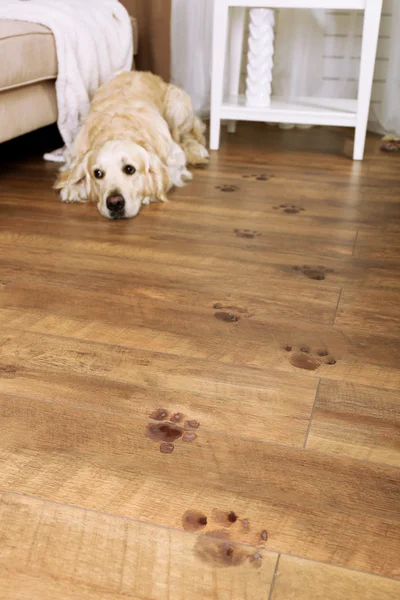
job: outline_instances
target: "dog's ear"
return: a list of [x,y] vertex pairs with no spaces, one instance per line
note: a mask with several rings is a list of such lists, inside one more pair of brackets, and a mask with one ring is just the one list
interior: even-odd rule
[[171,186],[171,183],[168,171],[164,164],[161,161],[158,156],[152,153],[148,153],[149,166],[147,176],[147,184],[145,192],[145,195],[149,197],[154,197],[164,202],[168,200],[166,195]]
[[132,157],[133,163],[138,171],[142,174],[147,175],[149,171],[150,167],[150,155],[142,146],[135,144],[134,154]]
[[74,162],[69,169],[60,171],[57,179],[54,185],[54,189],[62,189],[68,185],[72,185],[80,183],[86,176],[87,174],[88,163],[90,155],[90,152],[87,152],[82,158]]

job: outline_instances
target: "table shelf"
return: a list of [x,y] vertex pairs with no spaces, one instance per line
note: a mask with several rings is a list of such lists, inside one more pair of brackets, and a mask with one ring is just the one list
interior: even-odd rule
[[227,97],[222,104],[220,115],[222,119],[290,123],[317,125],[348,126],[354,127],[356,123],[357,100],[351,99],[341,99],[305,97],[290,99],[273,95],[270,107],[255,107],[247,106],[245,96],[241,95],[237,97]]

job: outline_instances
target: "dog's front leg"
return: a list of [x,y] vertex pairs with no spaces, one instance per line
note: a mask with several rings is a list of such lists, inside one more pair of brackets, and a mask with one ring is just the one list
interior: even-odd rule
[[174,183],[171,179],[168,167],[168,165],[164,164],[156,154],[149,152],[150,163],[147,175],[147,182],[144,188],[144,200],[142,200],[142,204],[147,204],[154,201],[168,202],[167,193],[173,187]]
[[184,186],[186,182],[190,181],[194,176],[187,170],[186,157],[184,152],[180,146],[174,142],[173,143],[172,150],[168,158],[168,170],[169,176],[171,183],[171,187],[173,186],[180,187]]

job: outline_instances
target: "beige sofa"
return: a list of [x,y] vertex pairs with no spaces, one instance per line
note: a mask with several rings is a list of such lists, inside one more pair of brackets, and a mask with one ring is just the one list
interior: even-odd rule
[[[57,107],[55,87],[55,81],[57,77],[57,61],[55,43],[51,31],[42,25],[27,22],[0,20],[0,56],[4,57],[0,65],[0,143],[15,137],[56,122],[57,118]],[[132,19],[136,55],[138,48],[138,33],[136,19]]]

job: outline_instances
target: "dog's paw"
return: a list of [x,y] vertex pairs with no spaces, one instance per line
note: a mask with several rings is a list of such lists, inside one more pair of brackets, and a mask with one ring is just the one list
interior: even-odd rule
[[182,173],[181,176],[181,178],[184,183],[192,180],[193,178],[193,174],[189,171],[185,169]]
[[202,145],[195,141],[193,141],[185,145],[184,147],[187,163],[191,165],[204,165],[208,164],[209,158],[209,154],[206,148]]
[[178,170],[180,171],[174,173],[172,180],[173,185],[177,187],[183,187],[185,184],[193,179],[193,175],[185,168],[185,169]]
[[67,186],[62,189],[60,193],[60,197],[62,202],[71,203],[83,203],[87,202],[87,194],[85,188],[81,186]]
[[199,145],[198,150],[198,160],[197,164],[203,164],[208,162],[209,160],[209,153],[207,149],[203,146]]
[[142,199],[142,205],[148,205],[153,203],[164,202],[168,202],[168,198],[164,195],[164,196],[157,197],[159,196],[153,196],[151,197],[149,196]]

